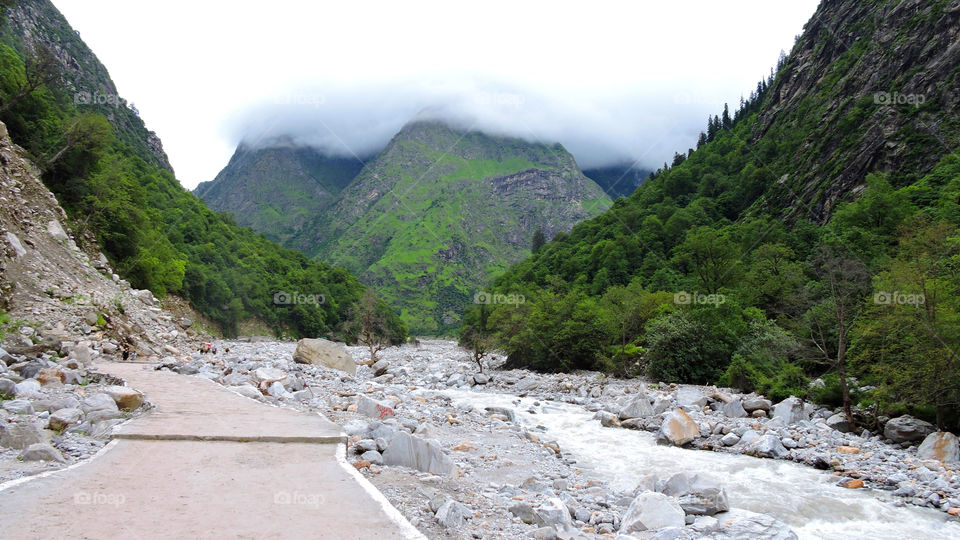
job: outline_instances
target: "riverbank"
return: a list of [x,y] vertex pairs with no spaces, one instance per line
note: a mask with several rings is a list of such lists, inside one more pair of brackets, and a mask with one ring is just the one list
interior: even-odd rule
[[[475,384],[476,367],[463,350],[448,342],[428,341],[419,348],[407,347],[385,350],[376,374],[372,368],[358,365],[356,375],[292,362],[294,343],[232,343],[230,353],[178,362],[170,368],[216,380],[256,399],[303,410],[317,410],[342,426],[350,437],[349,458],[411,522],[432,538],[514,538],[526,535],[578,535],[596,537],[622,532],[623,521],[634,517],[629,508],[642,490],[662,490],[677,470],[670,461],[689,460],[697,466],[689,470],[709,476],[717,470],[743,471],[757,482],[775,482],[787,472],[809,486],[775,486],[785,492],[766,497],[780,502],[768,506],[807,538],[846,528],[845,537],[902,538],[902,529],[929,535],[944,527],[957,528],[956,520],[944,511],[957,506],[957,478],[951,468],[917,459],[915,449],[890,445],[877,438],[840,433],[821,422],[827,412],[800,405],[815,421],[798,418],[788,424],[774,418],[730,418],[716,414],[724,397],[745,398],[694,387],[649,386],[637,380],[610,379],[593,373],[553,374],[490,370]],[[611,427],[620,423],[621,412],[642,393],[654,408],[672,409],[679,404],[705,436],[695,438],[694,445],[718,452],[701,452],[655,445],[651,430],[661,422],[656,411],[649,421],[624,422],[640,430],[601,426],[596,413]],[[697,528],[685,527],[682,534],[718,536],[767,519],[765,528],[790,536],[786,524],[751,514],[721,513],[712,518],[686,512],[685,521],[699,520]],[[428,471],[389,465],[391,440],[402,431],[414,441],[433,441],[436,446],[424,447],[435,466]],[[792,439],[773,460],[727,454],[749,452],[752,429],[758,438]],[[733,472],[718,487],[737,487],[728,504],[733,507],[766,511]],[[603,459],[612,463],[627,458],[612,474],[588,455],[598,449],[581,436],[604,441]],[[283,380],[258,392],[258,368],[271,367],[283,372]],[[809,511],[813,504],[851,507],[832,521]],[[899,512],[898,521],[885,529],[881,523],[859,532],[857,528],[883,513]],[[931,494],[937,494],[939,512],[914,507],[916,502],[932,505]],[[864,482],[864,489],[847,489],[834,486],[854,479]],[[728,446],[720,441],[731,434],[748,441]],[[349,348],[356,361],[365,360],[365,349]],[[557,420],[574,418],[578,426],[563,425]],[[832,471],[823,473],[808,465],[825,465]],[[569,434],[578,427],[589,426],[592,431]],[[761,493],[771,487],[757,484],[752,491]],[[631,453],[637,453],[636,466],[631,468]],[[550,512],[559,503],[566,512]]]

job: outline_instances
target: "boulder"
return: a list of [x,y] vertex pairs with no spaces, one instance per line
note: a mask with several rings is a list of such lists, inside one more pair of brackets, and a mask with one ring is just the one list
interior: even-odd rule
[[725,416],[729,418],[742,418],[747,416],[747,413],[742,405],[742,402],[738,399],[734,399],[722,405],[722,411]]
[[378,377],[382,375],[386,374],[390,366],[390,362],[384,359],[380,359],[370,367],[374,371],[374,376]]
[[47,232],[55,239],[62,242],[67,242],[69,238],[63,228],[59,221],[54,219],[55,220],[48,220],[46,228]]
[[533,507],[528,504],[520,501],[509,508],[509,512],[526,524],[533,524],[541,526],[543,525],[542,519],[533,508]]
[[496,414],[502,415],[507,417],[510,422],[516,422],[516,415],[513,409],[502,407],[485,407],[485,410],[488,416]]
[[845,415],[842,413],[836,413],[826,419],[826,424],[832,428],[843,433],[847,433],[851,432],[853,428],[847,420]]
[[279,382],[285,380],[288,376],[286,372],[280,369],[267,367],[262,367],[254,370],[254,377],[265,389],[275,382]]
[[382,465],[383,461],[382,454],[376,450],[368,450],[361,455],[361,460],[367,461],[373,464],[378,465]]
[[725,435],[721,438],[721,443],[725,446],[733,446],[740,442],[740,437],[734,433],[730,432]]
[[16,392],[16,383],[6,378],[0,378],[0,399],[8,399],[14,397]]
[[699,426],[686,412],[678,408],[666,416],[662,422],[657,435],[657,442],[660,444],[671,444],[677,446],[682,446],[691,442],[700,436]]
[[245,397],[258,400],[264,396],[257,388],[250,384],[243,384],[241,385],[228,387],[233,391]]
[[920,445],[917,452],[917,456],[922,459],[933,459],[938,460],[946,464],[955,464],[960,461],[960,444],[958,444],[958,437],[950,432],[934,432],[927,436]]
[[16,399],[2,402],[2,410],[4,410],[14,414],[34,414],[34,409],[30,401],[22,399]]
[[748,445],[746,453],[759,457],[772,458],[779,458],[788,452],[777,436],[768,433],[763,435]]
[[790,396],[776,405],[773,410],[773,419],[780,419],[788,425],[805,420],[809,420],[809,416],[806,414],[802,400],[794,396]]
[[552,497],[536,508],[536,512],[544,525],[553,527],[558,530],[563,530],[574,527],[573,525],[569,511],[560,498]]
[[356,373],[356,365],[343,343],[338,343],[323,339],[301,339],[298,343],[293,358],[296,363],[320,365],[346,372],[352,375]]
[[36,375],[36,379],[42,386],[53,385],[60,385],[66,382],[66,377],[64,373],[61,369],[54,367],[49,368],[45,368],[39,371]]
[[44,443],[32,444],[24,449],[18,457],[24,461],[53,461],[61,463],[66,461],[62,453],[48,444]]
[[460,503],[453,500],[449,500],[439,507],[435,515],[438,522],[445,527],[450,528],[462,526],[472,515],[470,509]]
[[115,401],[107,394],[103,393],[86,397],[81,404],[81,408],[85,414],[89,414],[96,411],[119,412],[119,409]]
[[113,399],[120,410],[127,411],[133,411],[142,405],[144,401],[144,396],[141,392],[125,386],[113,385],[104,388],[104,392]]
[[709,537],[718,540],[737,540],[741,539],[762,540],[797,540],[797,535],[784,523],[768,515],[751,512],[745,510],[735,509],[724,515],[720,528]]
[[482,373],[474,374],[472,379],[475,385],[485,385],[489,383],[490,379],[488,375]]
[[403,466],[444,476],[455,474],[456,469],[452,460],[443,453],[438,442],[431,440],[426,440],[399,430],[393,435],[383,455],[384,465]]
[[5,237],[10,246],[13,248],[16,259],[17,258],[24,256],[27,252],[20,241],[18,237],[12,232],[5,232]]
[[52,430],[61,431],[72,425],[79,423],[84,413],[78,408],[65,408],[57,411],[50,415],[47,427]]
[[889,420],[884,427],[884,437],[889,440],[897,443],[914,441],[922,439],[935,431],[935,427],[931,424],[908,415],[905,415]]
[[593,418],[599,420],[602,427],[620,427],[620,420],[617,415],[614,414],[607,411],[598,411]]
[[42,396],[41,389],[41,384],[37,381],[33,379],[28,379],[16,384],[14,392],[17,397],[38,397]]
[[13,424],[0,422],[0,447],[3,447],[20,450],[42,441],[43,437],[39,429],[31,423],[15,423]]
[[683,386],[676,391],[676,400],[679,407],[703,408],[708,402],[708,398],[699,390],[693,387]]
[[772,401],[758,397],[748,397],[744,399],[742,404],[745,411],[752,414],[753,412],[758,410],[769,411],[772,407]]
[[696,473],[677,473],[668,480],[660,492],[676,498],[686,514],[699,515],[711,515],[722,512],[728,511],[730,507],[727,495],[724,488],[716,481]]
[[626,405],[619,411],[619,419],[623,420],[631,418],[637,418],[649,416],[655,414],[653,405],[649,397],[641,389],[637,394],[630,398]]
[[643,492],[635,497],[626,511],[621,518],[621,524],[619,530],[620,534],[627,534],[670,527],[685,527],[685,514],[680,505],[673,499],[661,493],[651,492]]
[[365,395],[359,395],[357,403],[357,412],[366,416],[373,418],[383,419],[395,416],[395,412],[391,403],[377,401],[370,398]]

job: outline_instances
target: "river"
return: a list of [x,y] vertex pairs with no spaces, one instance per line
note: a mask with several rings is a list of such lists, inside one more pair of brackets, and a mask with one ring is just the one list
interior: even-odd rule
[[801,539],[888,539],[892,540],[953,538],[960,539],[960,523],[939,511],[909,506],[899,506],[879,500],[871,491],[842,488],[834,485],[828,473],[786,461],[657,445],[653,433],[625,429],[601,427],[591,412],[578,405],[541,400],[541,406],[534,406],[535,398],[520,398],[511,395],[447,389],[446,393],[457,405],[468,403],[482,409],[488,405],[514,409],[520,424],[527,428],[546,427],[547,438],[558,442],[565,456],[572,457],[584,474],[608,482],[613,489],[631,491],[642,477],[653,473],[663,480],[678,472],[701,472],[719,481],[726,487],[731,507],[772,515],[790,525]]

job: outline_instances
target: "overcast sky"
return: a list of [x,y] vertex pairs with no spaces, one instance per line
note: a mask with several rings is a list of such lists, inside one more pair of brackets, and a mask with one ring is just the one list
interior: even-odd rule
[[726,100],[733,108],[774,65],[781,49],[788,51],[817,6],[817,0],[688,0],[573,3],[517,1],[450,2],[384,2],[232,1],[52,0],[109,70],[122,96],[137,106],[147,126],[159,134],[180,181],[189,188],[214,177],[229,159],[239,140],[262,141],[273,135],[283,135],[339,153],[366,155],[379,149],[408,120],[420,113],[448,116],[481,129],[565,144],[583,168],[632,159],[653,168],[693,145],[709,114],[718,113]]

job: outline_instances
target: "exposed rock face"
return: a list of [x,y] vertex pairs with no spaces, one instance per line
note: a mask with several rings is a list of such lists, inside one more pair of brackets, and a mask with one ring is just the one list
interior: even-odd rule
[[356,365],[352,358],[345,348],[343,344],[321,339],[303,339],[298,342],[293,358],[296,363],[322,365],[329,368],[336,369],[352,374],[356,374]]
[[685,523],[685,514],[680,505],[673,499],[663,494],[654,492],[645,492],[638,495],[630,505],[621,520],[620,533],[627,534],[670,527],[683,527]]
[[657,442],[661,444],[671,444],[677,446],[684,446],[700,436],[699,427],[688,414],[681,409],[677,409],[664,418],[657,436]]
[[442,475],[452,475],[456,469],[452,460],[444,454],[441,447],[436,442],[418,437],[401,431],[396,433],[391,439],[387,448],[383,455],[384,464],[409,467],[422,471]]
[[935,428],[932,424],[905,414],[904,416],[894,418],[888,421],[884,427],[884,437],[893,442],[907,442],[919,440],[934,432]]
[[927,436],[918,448],[917,457],[924,459],[935,459],[945,463],[955,464],[960,461],[960,446],[957,435],[947,432],[935,432]]

